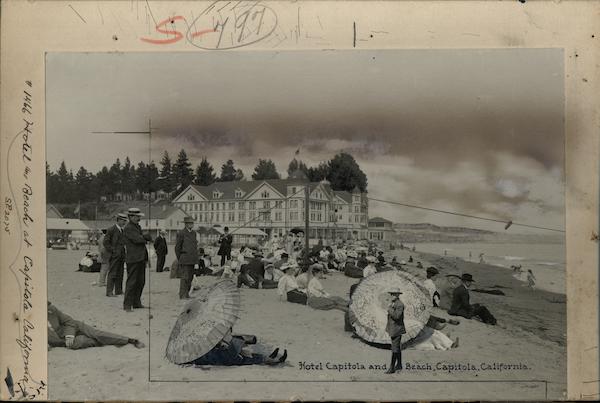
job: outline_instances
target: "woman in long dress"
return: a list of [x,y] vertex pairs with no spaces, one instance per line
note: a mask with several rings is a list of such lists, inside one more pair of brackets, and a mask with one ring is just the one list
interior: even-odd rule
[[280,267],[284,274],[278,281],[278,293],[280,298],[288,302],[306,305],[307,301],[307,296],[305,290],[300,289],[295,277],[296,265],[289,264],[285,264]]
[[314,309],[325,310],[337,309],[345,312],[348,311],[348,301],[341,297],[331,295],[325,291],[321,283],[315,275],[322,270],[322,265],[318,264],[313,264],[309,269],[307,273],[308,281],[307,292],[308,298],[306,304]]

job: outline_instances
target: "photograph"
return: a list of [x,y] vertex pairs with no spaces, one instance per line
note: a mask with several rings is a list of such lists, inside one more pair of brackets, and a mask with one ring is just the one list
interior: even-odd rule
[[268,391],[283,382],[344,384],[348,382],[404,385],[402,399],[446,399],[467,389],[471,399],[563,399],[567,397],[565,150],[565,53],[561,48],[474,49],[274,50],[231,52],[49,52],[45,53],[46,227],[48,318],[48,398],[110,400],[118,389],[121,399],[196,399],[205,382],[235,382],[249,396],[270,396]]

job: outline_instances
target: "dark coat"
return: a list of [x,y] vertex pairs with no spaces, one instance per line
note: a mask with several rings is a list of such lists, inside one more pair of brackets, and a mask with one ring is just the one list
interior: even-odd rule
[[461,316],[467,318],[471,318],[473,313],[473,309],[470,302],[469,292],[463,283],[454,289],[453,294],[451,306],[447,313],[452,315]]
[[119,230],[118,226],[115,224],[108,229],[106,234],[103,239],[103,245],[107,255],[108,261],[116,259],[124,259],[126,255],[125,248],[125,241],[124,230]]
[[125,260],[127,264],[141,262],[148,260],[148,255],[146,247],[146,243],[152,240],[149,234],[143,234],[141,226],[130,221],[125,225],[123,233],[125,238],[126,260]]
[[166,256],[168,253],[168,249],[166,240],[163,236],[159,236],[155,239],[154,244],[154,248],[156,252],[157,256],[158,255]]
[[199,259],[198,252],[198,245],[196,235],[197,234],[195,230],[190,231],[183,229],[177,233],[175,247],[175,253],[178,260],[178,265],[193,265],[198,264]]
[[233,240],[233,236],[231,234],[227,234],[222,236],[219,241],[220,242],[220,246],[217,254],[221,256],[229,256],[231,253],[232,244]]
[[73,319],[59,310],[53,304],[48,304],[48,318],[47,316],[48,323],[51,327],[48,328],[48,341],[58,343],[68,335],[75,336],[78,329],[78,322]]
[[394,338],[406,333],[404,322],[404,305],[398,298],[388,309],[388,318],[387,322],[386,331],[390,336],[390,338]]
[[264,280],[265,268],[264,264],[261,259],[257,258],[252,258],[249,262],[241,267],[241,271],[246,274],[250,276],[254,279],[261,282],[263,278]]

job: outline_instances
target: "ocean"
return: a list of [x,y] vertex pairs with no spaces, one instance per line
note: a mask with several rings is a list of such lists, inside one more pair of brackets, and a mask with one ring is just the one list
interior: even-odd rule
[[[510,265],[521,265],[523,270],[531,269],[536,277],[536,287],[550,291],[565,294],[565,273],[566,263],[564,243],[541,244],[527,243],[416,243],[417,251],[433,253],[440,255],[455,256],[467,261],[479,262],[479,254],[483,253],[485,263],[510,269]],[[412,247],[412,243],[406,246]]]

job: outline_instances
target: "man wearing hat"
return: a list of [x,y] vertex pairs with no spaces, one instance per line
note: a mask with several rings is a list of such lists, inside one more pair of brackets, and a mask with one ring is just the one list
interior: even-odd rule
[[168,249],[166,240],[165,235],[166,237],[166,232],[164,229],[160,229],[157,237],[154,242],[154,248],[157,256],[157,260],[156,271],[158,272],[162,272],[164,268],[165,260],[166,256],[168,253]]
[[474,281],[472,275],[468,273],[464,273],[461,277],[461,284],[454,289],[451,307],[448,311],[449,314],[455,316],[461,316],[470,319],[473,317],[478,317],[485,323],[493,325],[496,325],[496,320],[486,307],[480,304],[470,305],[469,288]]
[[175,248],[175,253],[178,260],[178,270],[180,274],[180,280],[179,299],[190,299],[189,292],[192,286],[194,267],[199,262],[198,251],[197,233],[193,230],[194,220],[191,216],[186,216],[184,219],[184,229],[183,229],[177,233]]
[[[265,274],[265,267],[261,257],[263,257],[261,253],[256,250],[249,259],[248,263],[242,265],[240,269],[240,273],[238,277],[237,283],[238,289],[244,284],[251,288],[262,288]],[[247,251],[251,251],[248,248]]]
[[220,265],[223,266],[225,265],[225,262],[231,260],[231,252],[233,237],[229,232],[229,228],[224,226],[224,233],[219,240],[220,246],[217,254],[221,257],[221,261]]
[[127,276],[125,293],[123,305],[125,311],[131,312],[133,308],[143,308],[141,301],[141,297],[145,283],[145,275],[146,263],[148,260],[148,253],[146,247],[146,243],[152,241],[150,234],[144,234],[139,223],[144,214],[137,208],[129,208],[127,214],[129,221],[125,226],[123,232],[125,240],[125,244],[126,256],[125,261],[127,265]]
[[128,219],[126,214],[118,213],[116,219],[116,224],[107,229],[106,234],[103,240],[103,245],[107,255],[109,265],[106,284],[106,296],[111,297],[122,294],[124,271],[124,264],[126,255],[125,250],[125,245],[124,228]]
[[404,305],[398,296],[403,293],[399,289],[395,288],[388,292],[392,296],[388,312],[388,316],[386,330],[391,339],[391,349],[392,355],[391,357],[390,368],[385,372],[390,374],[402,369],[401,341],[402,335],[406,333],[404,322]]

